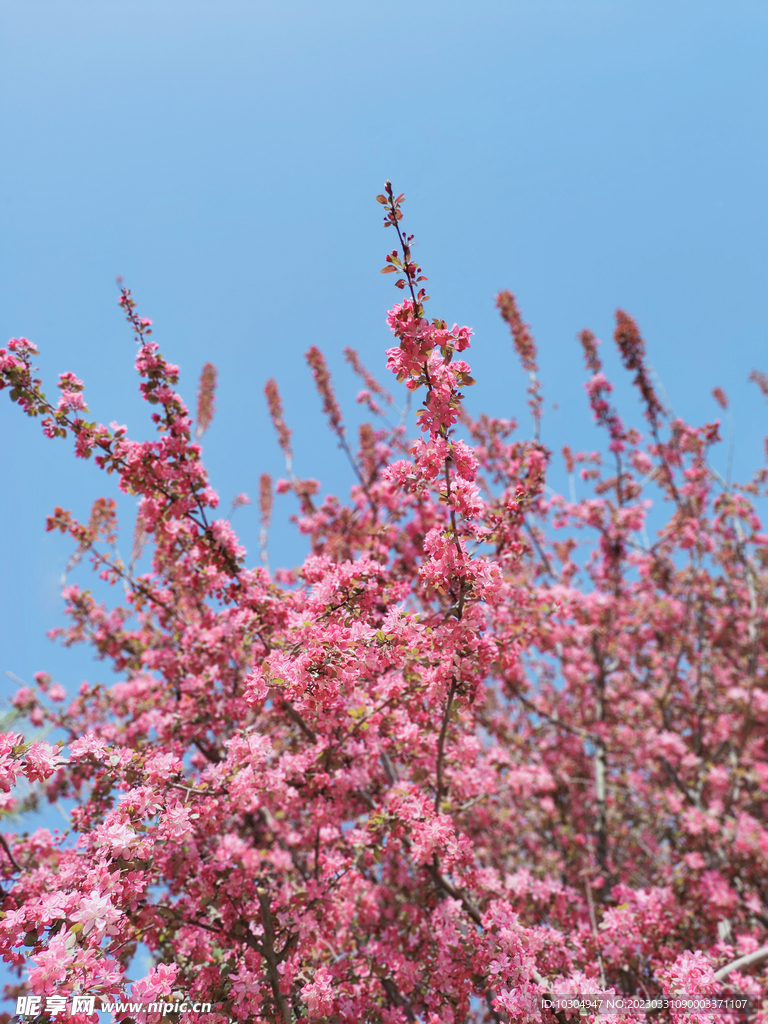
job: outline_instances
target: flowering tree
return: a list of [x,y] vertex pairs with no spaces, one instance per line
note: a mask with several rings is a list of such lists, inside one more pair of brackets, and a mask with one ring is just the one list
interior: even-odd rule
[[[266,396],[288,471],[275,489],[296,494],[310,553],[297,572],[251,567],[208,482],[197,441],[213,415],[214,367],[204,368],[196,427],[176,390],[177,368],[164,359],[126,289],[119,300],[138,341],[137,367],[159,436],[144,442],[130,440],[125,427],[89,423],[81,381],[62,374],[57,404],[46,398],[32,368],[35,346],[19,338],[0,351],[0,385],[51,437],[73,435],[77,457],[90,458],[139,501],[134,558],[127,564],[116,551],[116,504],[100,498],[86,524],[57,507],[47,527],[68,534],[106,582],[123,585],[125,600],[111,608],[75,584],[64,589],[70,626],[59,634],[66,645],[87,641],[120,675],[110,687],[83,685],[73,701],[44,672],[15,696],[16,711],[56,728],[57,743],[2,736],[3,808],[13,809],[18,778],[71,806],[71,830],[2,837],[3,954],[34,994],[121,994],[137,943],[149,948],[157,966],[131,986],[133,999],[187,996],[213,1002],[213,1011],[183,1017],[208,1022],[454,1022],[552,1020],[540,996],[604,993],[641,995],[746,993],[759,1007],[768,959],[768,541],[752,505],[767,483],[764,471],[742,487],[725,485],[707,463],[719,426],[694,427],[669,417],[654,389],[635,321],[620,311],[614,340],[644,404],[645,438],[614,410],[594,335],[582,332],[590,407],[607,437],[606,458],[563,450],[567,469],[590,483],[591,497],[577,502],[544,491],[550,454],[537,439],[541,408],[535,343],[511,293],[497,299],[529,378],[536,437],[512,442],[513,422],[467,415],[461,393],[474,382],[464,357],[472,331],[425,316],[424,280],[401,226],[401,202],[388,183],[379,199],[397,245],[385,259],[404,297],[387,315],[395,341],[386,366],[421,401],[416,441],[385,423],[393,398],[348,350],[372,418],[351,441],[320,350],[306,354],[328,419],[357,476],[348,502],[320,497],[317,481],[297,477],[277,384],[268,382]],[[272,507],[272,483],[265,475],[260,485],[263,554]],[[663,525],[647,540],[649,493],[665,511]],[[151,544],[151,567],[138,571],[144,544]],[[159,1011],[132,1014],[153,1024]]]

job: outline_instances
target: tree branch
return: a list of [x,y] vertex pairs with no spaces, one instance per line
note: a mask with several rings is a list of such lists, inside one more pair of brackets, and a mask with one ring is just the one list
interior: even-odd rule
[[16,860],[3,834],[0,832],[0,843],[5,851],[15,871],[20,872],[23,870]]
[[734,971],[741,970],[755,965],[761,963],[768,958],[768,945],[739,958],[715,972],[714,977],[716,981],[721,981]]
[[269,895],[265,889],[257,888],[257,894],[261,910],[262,923],[264,934],[262,953],[267,965],[267,972],[272,990],[276,1008],[279,1012],[284,1024],[291,1024],[293,1016],[287,1000],[280,990],[280,975],[278,969],[279,960],[275,948],[275,935]]
[[409,1000],[404,996],[400,992],[392,978],[382,978],[381,982],[384,989],[390,1002],[403,1010],[409,1022],[415,1023],[417,1019],[414,1013]]
[[444,714],[438,743],[437,766],[436,794],[435,799],[435,810],[438,814],[443,792],[443,768],[445,741],[454,697],[456,692],[456,679],[453,675]]

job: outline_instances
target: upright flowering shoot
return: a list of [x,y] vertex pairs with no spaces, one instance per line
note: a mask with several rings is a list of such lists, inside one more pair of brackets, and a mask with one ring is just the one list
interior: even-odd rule
[[539,441],[543,399],[540,390],[540,383],[538,375],[537,348],[529,327],[523,320],[514,295],[508,291],[502,291],[497,296],[496,303],[500,312],[510,329],[515,349],[529,378],[528,394],[530,407],[534,422],[534,440]]
[[197,400],[197,424],[195,432],[196,441],[200,439],[207,430],[212,422],[215,409],[215,396],[217,373],[216,367],[210,362],[205,364],[202,370],[199,385]]

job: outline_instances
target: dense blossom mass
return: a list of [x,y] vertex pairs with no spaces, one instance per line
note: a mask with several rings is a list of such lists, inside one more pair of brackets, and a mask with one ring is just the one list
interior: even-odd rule
[[[20,970],[12,995],[123,997],[137,945],[148,948],[156,967],[132,984],[133,998],[212,1001],[212,1012],[183,1012],[185,1022],[457,1023],[568,1019],[571,1010],[540,1008],[542,995],[746,995],[763,1022],[768,947],[768,539],[754,509],[767,475],[738,487],[720,479],[707,462],[719,425],[691,426],[669,415],[655,392],[637,325],[619,312],[615,340],[643,404],[645,437],[615,410],[594,335],[583,332],[588,401],[606,436],[605,454],[563,451],[567,471],[590,496],[562,498],[544,487],[552,454],[538,440],[542,407],[535,341],[509,292],[497,298],[528,376],[536,438],[513,441],[513,422],[466,413],[471,330],[426,317],[422,274],[401,227],[401,198],[388,187],[379,198],[396,245],[383,272],[396,272],[403,299],[390,310],[387,368],[420,402],[416,440],[389,423],[397,404],[351,349],[346,357],[364,382],[358,400],[372,415],[351,440],[323,354],[313,347],[307,355],[327,417],[357,476],[346,504],[297,474],[277,384],[266,385],[269,407],[286,461],[285,479],[260,478],[261,556],[251,568],[205,474],[198,440],[213,416],[215,368],[205,367],[196,426],[176,389],[178,369],[164,359],[126,289],[119,299],[138,341],[137,370],[158,433],[153,441],[131,441],[125,427],[89,422],[81,380],[63,373],[57,403],[46,398],[33,374],[34,345],[19,338],[0,351],[0,386],[53,437],[73,435],[77,456],[92,459],[138,501],[133,557],[123,562],[116,549],[116,504],[100,498],[86,523],[58,507],[48,519],[124,598],[110,605],[74,583],[64,589],[69,625],[58,633],[65,644],[87,643],[116,670],[110,686],[83,684],[74,698],[43,672],[16,693],[12,717],[54,729],[45,739],[3,734],[0,761],[3,812],[23,808],[21,784],[69,810],[69,830],[3,834],[0,934],[5,961]],[[270,572],[265,550],[275,492],[294,492],[310,551],[300,569]],[[697,1020],[696,1010],[661,1008],[658,1019]],[[154,1010],[131,1015],[142,1024],[161,1020]],[[629,1008],[615,1020],[643,1020],[643,1011]],[[96,1022],[98,1014],[78,1011],[70,1020]]]

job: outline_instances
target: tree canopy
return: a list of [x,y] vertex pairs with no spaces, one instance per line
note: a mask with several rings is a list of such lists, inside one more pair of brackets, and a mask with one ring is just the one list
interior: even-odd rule
[[[137,944],[147,946],[157,966],[130,986],[133,1000],[207,1000],[212,1011],[167,1011],[165,1020],[457,1024],[577,1018],[569,998],[626,998],[617,1020],[646,1019],[640,1002],[658,998],[660,1020],[702,1020],[710,999],[745,997],[762,1020],[768,953],[768,539],[755,508],[767,485],[764,469],[740,486],[721,479],[707,461],[720,425],[693,426],[671,416],[656,390],[638,326],[626,312],[617,313],[615,343],[642,402],[644,430],[627,425],[613,405],[596,337],[582,331],[588,402],[607,439],[603,453],[562,450],[566,468],[589,486],[589,498],[557,495],[545,483],[554,455],[540,442],[541,395],[535,341],[510,292],[496,299],[530,383],[534,437],[517,441],[513,422],[466,412],[471,330],[426,315],[425,280],[402,225],[402,200],[388,184],[379,199],[394,242],[382,272],[394,274],[403,299],[386,314],[394,339],[386,369],[419,401],[417,438],[408,438],[396,400],[348,349],[370,417],[351,438],[321,350],[306,353],[327,419],[356,474],[349,498],[321,497],[318,481],[297,477],[276,381],[265,392],[287,468],[283,480],[260,480],[264,551],[275,489],[298,498],[297,526],[311,546],[301,568],[270,572],[265,558],[251,565],[209,482],[198,442],[214,414],[215,367],[202,372],[196,423],[176,389],[179,369],[164,358],[128,290],[119,299],[139,346],[136,365],[157,433],[151,441],[132,440],[124,427],[89,422],[82,381],[65,372],[57,402],[46,398],[32,368],[36,347],[21,337],[0,351],[0,387],[52,437],[73,437],[76,456],[92,460],[138,500],[133,556],[123,560],[116,547],[116,503],[101,497],[84,523],[60,507],[48,519],[122,596],[107,604],[77,584],[67,584],[63,644],[89,644],[119,675],[111,686],[83,684],[74,700],[44,672],[15,695],[15,713],[54,728],[50,743],[8,730],[2,738],[0,777],[5,812],[17,808],[17,779],[70,807],[71,829],[4,835],[1,853],[3,954],[23,978],[13,995],[122,997]],[[142,1009],[125,1018],[155,1024],[164,1013]]]

